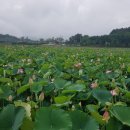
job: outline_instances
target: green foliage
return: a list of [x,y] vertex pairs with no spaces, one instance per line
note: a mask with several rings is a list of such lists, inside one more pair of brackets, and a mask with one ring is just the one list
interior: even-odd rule
[[23,119],[25,114],[25,110],[22,108],[18,107],[16,108],[12,105],[8,105],[7,107],[3,108],[3,109],[0,113],[0,130],[19,130],[19,128],[22,124]]
[[40,129],[45,130],[71,130],[72,125],[71,120],[69,116],[70,115],[65,112],[65,111],[58,109],[44,108],[39,108],[41,109],[37,112],[36,116],[36,119],[34,120],[36,120],[34,128],[34,130],[42,130]]
[[98,130],[99,129],[98,125],[95,120],[91,117],[87,115],[87,114],[80,111],[72,111],[74,112],[70,112],[71,120],[72,118],[72,125],[73,123],[72,127],[73,125],[72,130],[87,130],[91,129],[94,130]]
[[[130,129],[130,118],[129,114],[130,108],[130,73],[129,69],[130,63],[130,49],[124,49],[88,48],[76,47],[66,48],[68,47],[55,48],[43,46],[0,46],[0,130],[80,130],[126,130]],[[77,35],[77,39],[82,43],[82,35]],[[90,39],[86,35],[85,38]]]
[[111,110],[111,112],[113,115],[114,116],[125,125],[130,126],[130,116],[129,111],[130,113],[130,107],[122,106],[114,106]]
[[98,89],[94,89],[92,92],[92,94],[94,97],[95,98],[101,103],[105,103],[110,101],[112,99],[112,95],[111,94],[108,90]]
[[81,34],[77,34],[73,36],[70,37],[68,43],[69,44],[75,45],[88,46],[99,46],[114,47],[130,47],[130,27],[126,28],[116,29],[112,30],[112,32],[108,35],[96,36],[92,36],[84,35],[84,36]]

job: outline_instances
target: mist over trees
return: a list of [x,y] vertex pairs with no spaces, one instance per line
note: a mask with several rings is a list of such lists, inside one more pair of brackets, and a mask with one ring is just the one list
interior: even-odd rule
[[27,37],[24,37],[18,38],[14,36],[8,35],[9,34],[5,35],[0,34],[0,43],[4,43],[21,44],[53,44],[65,44],[69,46],[87,46],[104,47],[130,47],[130,27],[127,28],[115,29],[111,31],[109,35],[95,36],[84,35],[80,34],[76,34],[73,36],[72,36],[67,40],[65,40],[61,37],[54,38],[54,37],[46,39],[40,38],[42,39],[36,40],[32,40]]

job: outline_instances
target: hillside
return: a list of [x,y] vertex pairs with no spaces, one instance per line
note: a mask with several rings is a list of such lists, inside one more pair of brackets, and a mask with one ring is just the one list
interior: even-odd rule
[[7,35],[0,34],[0,42],[3,43],[16,43],[20,41],[20,39],[14,36],[13,36],[6,34]]

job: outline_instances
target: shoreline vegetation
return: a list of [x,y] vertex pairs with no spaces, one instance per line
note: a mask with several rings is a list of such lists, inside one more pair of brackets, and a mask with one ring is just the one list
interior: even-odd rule
[[18,38],[14,36],[8,35],[9,34],[4,35],[0,34],[0,44],[6,44],[29,45],[41,45],[58,46],[79,46],[96,47],[119,47],[126,48],[130,47],[130,27],[127,28],[115,29],[110,32],[111,33],[107,35],[97,36],[93,36],[78,34],[73,35],[75,36],[71,36],[67,39],[65,39],[61,37],[54,38],[54,37],[46,39],[42,38],[41,38],[38,40],[32,40],[27,37],[24,37]]

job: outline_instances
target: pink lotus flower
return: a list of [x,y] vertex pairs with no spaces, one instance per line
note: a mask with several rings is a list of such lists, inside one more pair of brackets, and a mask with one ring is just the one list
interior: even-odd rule
[[110,91],[110,92],[112,95],[113,96],[117,96],[119,94],[119,90],[117,86],[116,88]]

